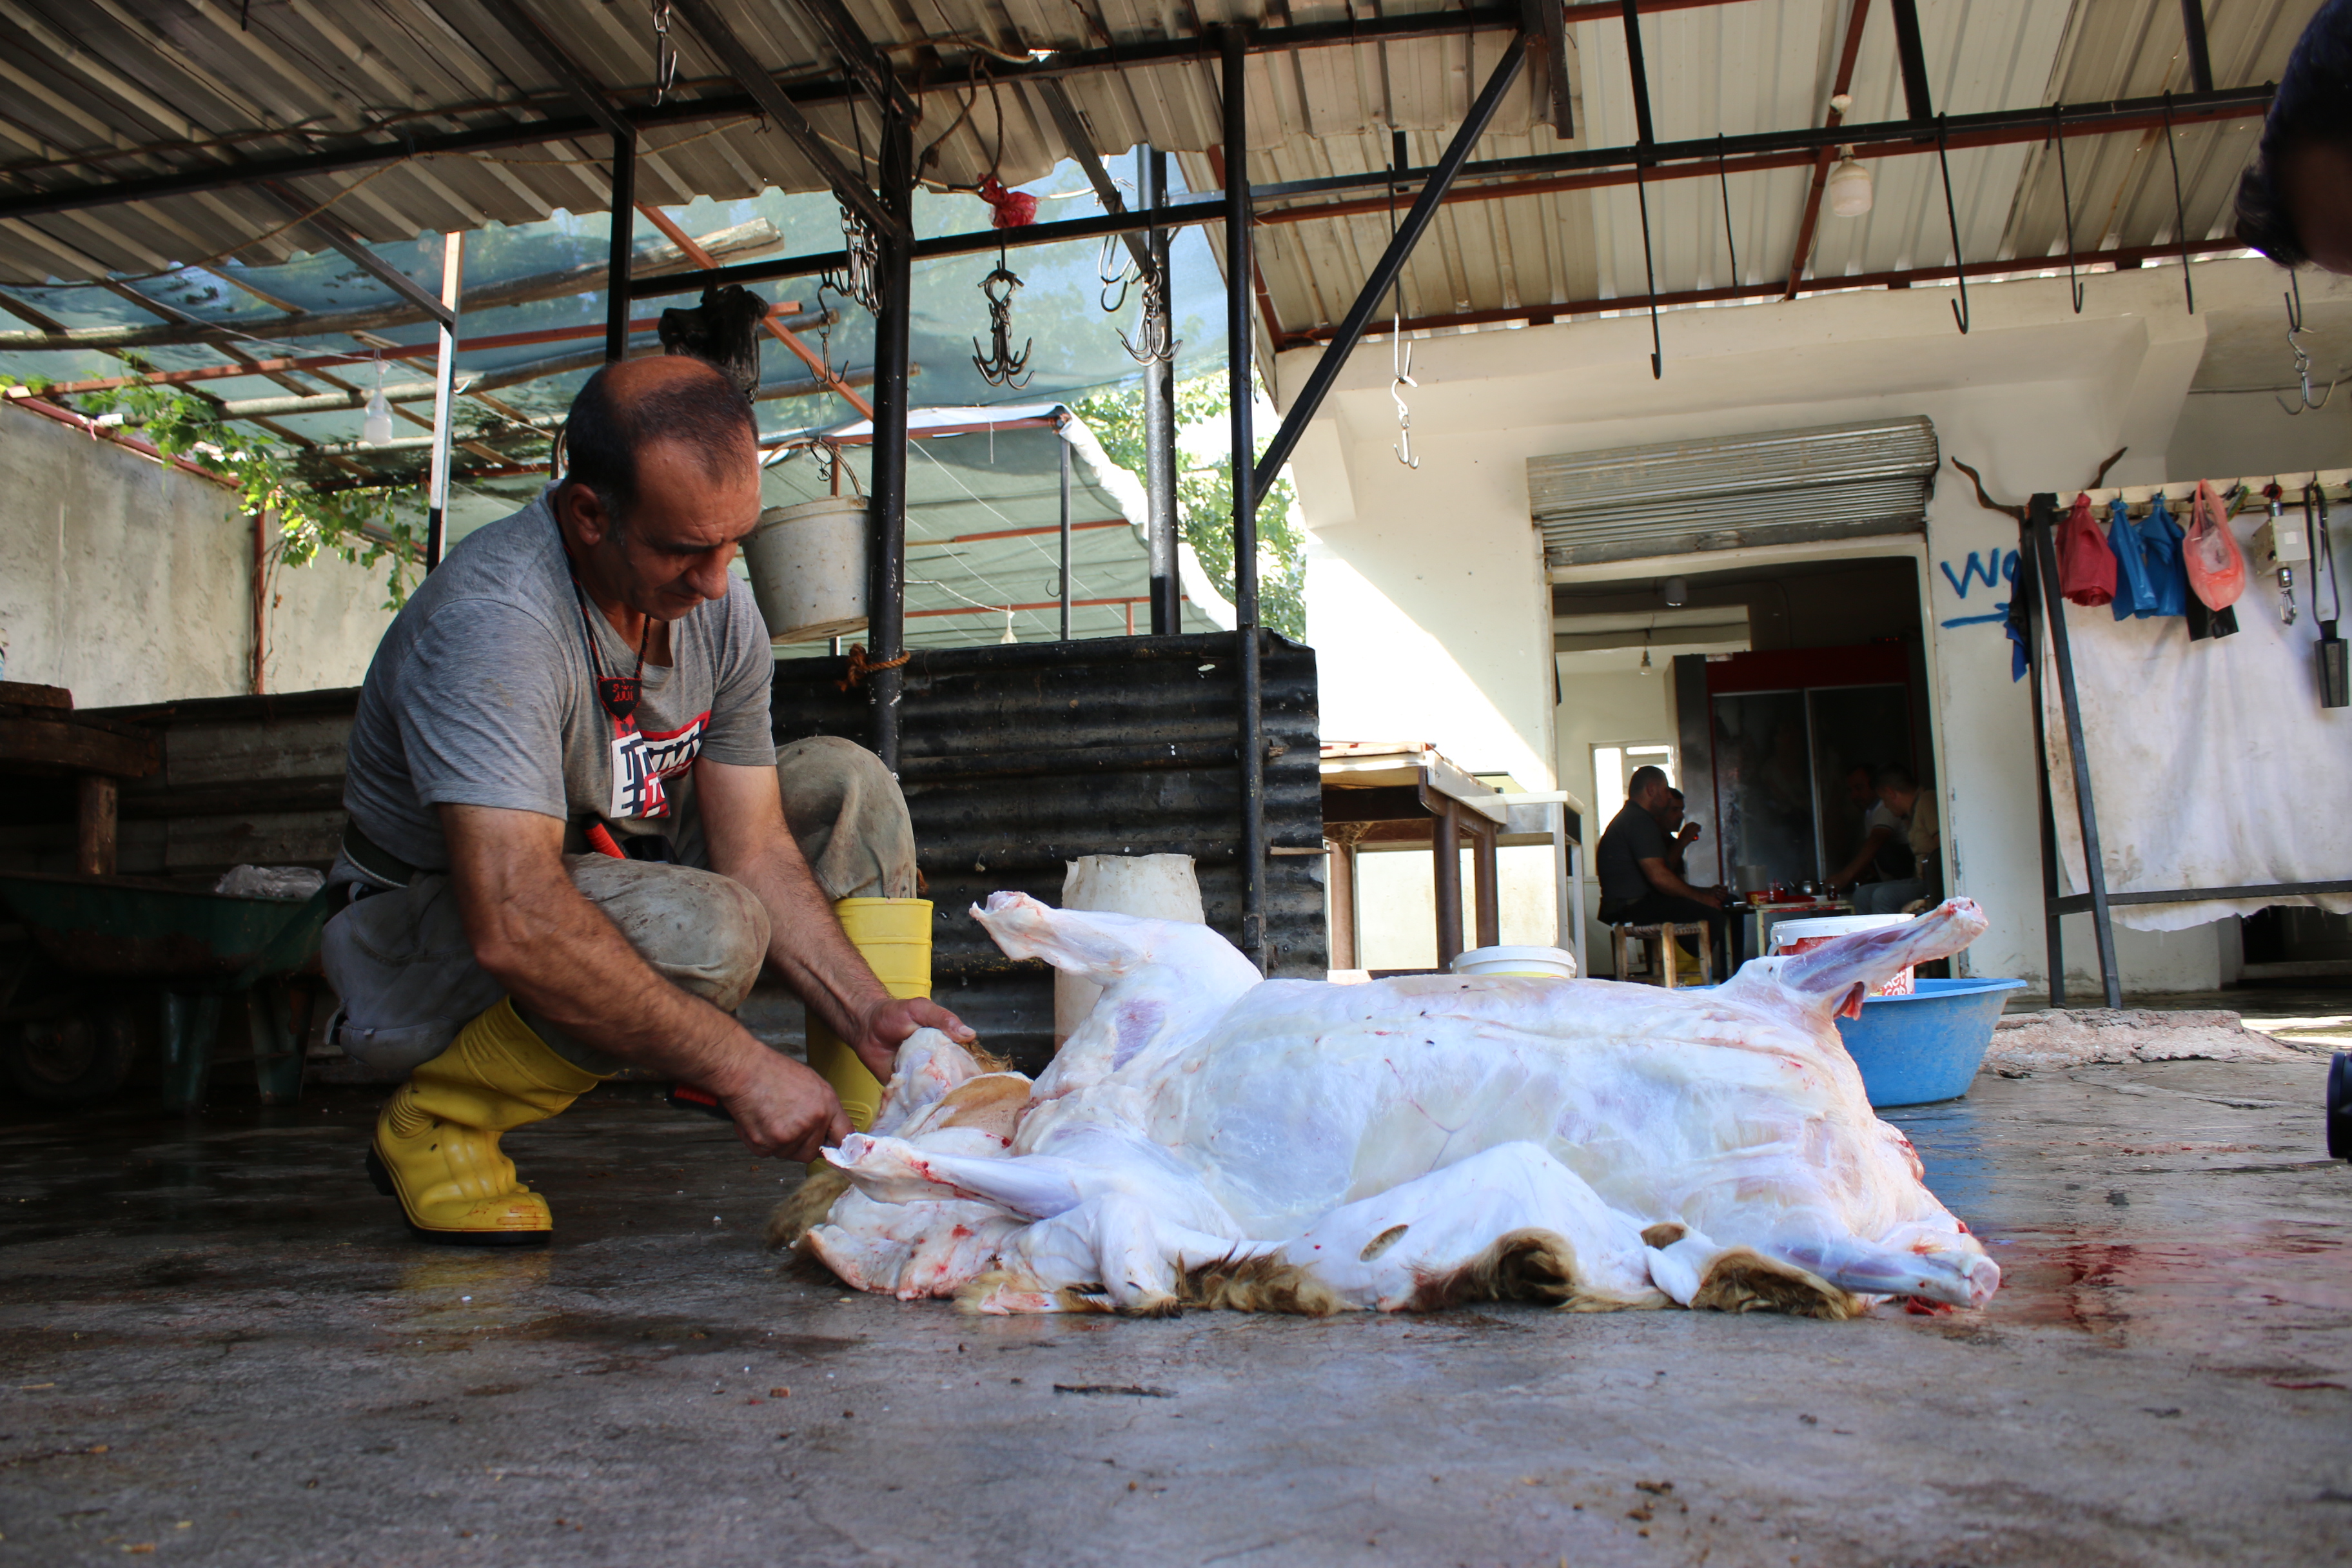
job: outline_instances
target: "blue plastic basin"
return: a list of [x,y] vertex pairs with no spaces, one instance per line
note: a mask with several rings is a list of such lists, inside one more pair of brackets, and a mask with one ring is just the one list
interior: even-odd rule
[[2006,993],[2024,987],[2022,980],[1999,978],[1920,979],[1913,994],[1867,997],[1859,1019],[1838,1018],[1837,1025],[1848,1050],[1860,1071],[1873,1107],[1906,1106],[1954,1099],[1965,1094],[1990,1043],[1995,1022],[2002,1011]]

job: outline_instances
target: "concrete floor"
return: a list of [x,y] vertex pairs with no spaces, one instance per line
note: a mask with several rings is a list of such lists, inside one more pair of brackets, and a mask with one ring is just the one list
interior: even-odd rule
[[610,1090],[509,1142],[563,1226],[551,1250],[503,1255],[412,1246],[359,1171],[372,1098],[346,1089],[277,1112],[227,1103],[186,1122],[132,1109],[0,1124],[0,1563],[116,1563],[133,1554],[191,1563],[1323,1563],[1890,1565],[2315,1563],[2352,1557],[2352,1171],[2321,1158],[2317,1059],[2283,1066],[2170,1063],[1979,1082],[1969,1100],[1902,1115],[1941,1194],[1989,1240],[2009,1283],[1986,1311],[1832,1323],[1678,1312],[1579,1317],[1507,1307],[1417,1318],[967,1319],[942,1303],[898,1305],[779,1271],[757,1237],[782,1182],[715,1123]]

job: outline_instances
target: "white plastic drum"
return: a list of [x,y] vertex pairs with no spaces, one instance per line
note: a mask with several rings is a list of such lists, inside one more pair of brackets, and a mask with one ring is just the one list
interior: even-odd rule
[[755,532],[744,547],[744,559],[758,606],[774,643],[817,641],[862,630],[867,626],[867,505],[862,497],[824,497],[812,501],[763,510]]
[[1560,978],[1574,979],[1578,973],[1573,953],[1556,947],[1535,945],[1497,945],[1467,950],[1454,958],[1450,968],[1455,974]]
[[[1770,928],[1771,951],[1785,957],[1805,952],[1832,939],[1909,923],[1916,917],[1901,914],[1857,915],[1782,920]],[[1906,995],[1914,994],[1913,971],[1907,966],[1881,986],[1868,987],[1866,995]]]

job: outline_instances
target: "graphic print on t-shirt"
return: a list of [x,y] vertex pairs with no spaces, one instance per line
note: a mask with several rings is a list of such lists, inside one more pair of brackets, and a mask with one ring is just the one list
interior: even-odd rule
[[612,785],[606,816],[613,820],[667,816],[671,808],[663,780],[688,770],[698,753],[710,715],[707,710],[676,731],[649,732],[639,730],[633,720],[614,720],[614,734],[611,743]]

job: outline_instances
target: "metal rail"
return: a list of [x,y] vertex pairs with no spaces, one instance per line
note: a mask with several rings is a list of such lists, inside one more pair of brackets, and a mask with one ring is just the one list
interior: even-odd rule
[[[1643,180],[1716,177],[1722,158],[1821,152],[1848,144],[1880,148],[1882,155],[1936,154],[1936,135],[1906,121],[1833,126],[1656,144],[1645,154],[1640,147],[1612,147],[1463,164],[1456,180],[1487,180],[1611,170],[1640,168]],[[991,229],[918,239],[912,247],[917,259],[988,253],[1003,245],[1017,247],[1223,220],[1226,204],[1216,193],[1179,196],[1155,211],[1102,215],[1004,230]],[[633,298],[655,298],[715,287],[810,277],[842,267],[845,253],[837,250],[631,280]],[[2049,106],[1949,118],[1945,147],[1954,149],[2044,142],[2053,133],[2053,110]],[[2166,100],[2161,97],[2061,106],[2060,134],[2083,135],[2150,128],[2165,124]],[[1421,185],[1438,174],[1433,169],[1376,171],[1250,187],[1251,205],[1308,195]],[[2173,124],[2260,115],[2267,109],[2274,89],[2266,84],[2175,97],[2169,101]],[[1508,184],[1454,189],[1449,201],[1507,199],[1522,193]],[[1280,209],[1281,216],[1317,215],[1309,208]]]
[[1258,489],[1255,475],[1253,333],[1248,280],[1253,275],[1251,193],[1247,179],[1248,133],[1245,86],[1246,31],[1231,23],[1222,30],[1223,150],[1225,177],[1223,194],[1231,447],[1232,520],[1239,697],[1239,760],[1243,875],[1242,952],[1265,973],[1270,970],[1264,903],[1265,862],[1262,646],[1259,616],[1255,515]]

